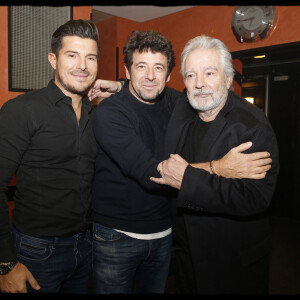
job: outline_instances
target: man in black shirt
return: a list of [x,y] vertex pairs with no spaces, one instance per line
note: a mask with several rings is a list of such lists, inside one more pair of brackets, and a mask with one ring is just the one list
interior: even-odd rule
[[[91,266],[90,215],[91,185],[93,176],[96,147],[91,125],[92,105],[85,93],[95,81],[98,67],[99,41],[97,28],[92,22],[84,20],[71,20],[58,28],[53,34],[51,43],[52,51],[48,56],[49,61],[55,72],[55,77],[45,88],[21,95],[5,103],[0,112],[0,291],[5,292],[53,292],[86,293]],[[15,207],[12,218],[12,228],[10,228],[5,192],[14,173],[17,179],[15,198]]]

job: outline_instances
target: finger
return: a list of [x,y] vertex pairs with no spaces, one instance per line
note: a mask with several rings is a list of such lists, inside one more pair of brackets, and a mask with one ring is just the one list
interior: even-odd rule
[[264,152],[256,152],[251,154],[251,159],[256,160],[265,158],[269,158],[270,157],[270,153],[266,151]]
[[176,154],[171,154],[170,158],[171,157],[174,161],[184,161],[184,160],[180,155]]
[[265,173],[266,172],[270,170],[271,169],[271,165],[267,165],[265,166],[259,167],[254,170],[255,174]]
[[160,172],[161,172],[162,168],[162,162],[160,162],[157,167],[157,171]]
[[92,88],[96,89],[100,89],[101,85],[101,79],[97,79],[92,86]]
[[33,289],[38,290],[40,289],[40,287],[38,283],[31,273],[32,272],[28,271],[27,280]]
[[271,165],[272,161],[272,159],[270,158],[260,158],[256,160],[253,160],[251,165],[255,167],[257,167]]
[[247,143],[243,143],[236,147],[232,148],[232,150],[230,151],[241,153],[239,152],[243,152],[247,150],[252,146],[252,142],[245,142]]
[[170,158],[166,161],[169,162],[176,162],[177,161],[175,157],[168,157]]
[[93,94],[92,90],[90,90],[87,95],[88,95],[88,96],[90,99],[91,101],[92,99]]
[[264,179],[265,178],[267,173],[265,172],[261,173],[259,173],[252,176],[252,179]]
[[153,182],[160,184],[165,184],[165,180],[162,178],[149,177],[151,178],[149,179]]

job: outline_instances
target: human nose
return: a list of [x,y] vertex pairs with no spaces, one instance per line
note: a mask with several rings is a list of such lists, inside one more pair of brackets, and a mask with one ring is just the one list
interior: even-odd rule
[[146,78],[150,80],[154,80],[155,78],[155,73],[153,69],[149,68],[148,68],[146,72]]
[[79,58],[78,66],[81,70],[85,70],[87,65],[86,62],[85,58]]
[[195,87],[200,89],[205,86],[205,84],[203,76],[202,76],[199,74],[197,74],[196,78]]

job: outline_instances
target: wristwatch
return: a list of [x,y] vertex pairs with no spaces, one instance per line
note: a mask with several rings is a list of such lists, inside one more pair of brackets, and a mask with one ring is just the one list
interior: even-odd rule
[[0,263],[0,275],[4,275],[8,273],[8,272],[12,270],[17,263],[17,261],[12,262]]

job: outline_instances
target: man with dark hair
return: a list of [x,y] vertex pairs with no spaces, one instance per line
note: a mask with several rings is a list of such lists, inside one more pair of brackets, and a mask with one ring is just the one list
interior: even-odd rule
[[[163,35],[154,31],[134,31],[128,39],[123,49],[126,76],[129,81],[120,92],[101,102],[96,109],[93,127],[98,146],[92,197],[93,241],[93,275],[95,292],[103,294],[122,293],[163,293],[168,274],[172,249],[170,205],[172,190],[150,181],[150,177],[158,177],[157,165],[164,159],[165,134],[175,103],[182,100],[182,94],[171,88],[165,88],[165,84],[170,78],[170,74],[175,64],[175,59],[171,44]],[[232,149],[227,157],[216,162],[219,174],[224,176],[224,166],[230,164],[228,177],[237,176],[236,169],[241,170],[242,160],[235,161],[238,153],[247,149],[248,144]],[[97,81],[94,87],[89,94],[91,98],[102,95],[102,90],[113,92],[115,83],[106,81]],[[256,176],[262,178],[269,167],[270,159],[266,158],[262,164],[255,162],[255,171],[249,168],[244,176]],[[250,154],[255,160],[266,156],[266,153]],[[209,170],[209,163],[202,163],[196,166]]]
[[168,189],[163,188],[148,179],[152,176],[157,175],[157,165],[162,159],[164,140],[164,133],[171,111],[171,93],[164,94],[165,82],[169,80],[170,73],[175,64],[174,53],[170,42],[158,32],[150,31],[139,32],[134,30],[123,49],[126,76],[129,81],[121,92],[102,102],[96,108],[93,128],[98,145],[98,150],[96,159],[95,176],[92,193],[92,219],[94,223],[93,268],[93,276],[95,292],[103,294],[120,293],[163,293],[168,274],[172,248],[171,225],[168,196]]
[[[90,201],[96,149],[96,144],[91,126],[92,106],[85,93],[95,81],[98,67],[99,41],[97,28],[92,22],[85,20],[70,20],[55,31],[52,38],[52,51],[48,56],[49,61],[55,72],[54,80],[50,81],[47,87],[21,95],[6,102],[0,112],[0,291],[5,292],[44,292],[86,293],[91,269]],[[16,173],[15,207],[13,212],[11,229],[9,222],[5,191],[12,177]]]

